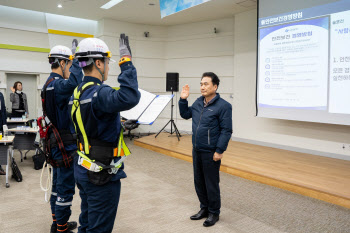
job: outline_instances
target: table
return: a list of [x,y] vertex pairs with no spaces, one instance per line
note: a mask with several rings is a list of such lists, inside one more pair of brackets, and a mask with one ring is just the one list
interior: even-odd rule
[[21,150],[27,150],[27,152],[25,154],[24,159],[28,158],[26,156],[29,151],[35,149],[33,145],[37,132],[38,134],[39,129],[29,128],[24,129],[12,128],[13,129],[8,129],[8,132],[15,133],[24,133],[22,134],[16,134],[16,136],[14,142],[13,149],[17,149],[20,151],[21,157],[21,162],[23,162],[23,155]]
[[8,129],[8,132],[16,133],[20,132],[21,133],[34,133],[36,134],[39,130],[40,129],[32,128],[21,129],[15,128],[10,128],[12,129]]
[[11,163],[13,156],[13,148],[11,144],[13,144],[15,136],[8,136],[6,140],[4,138],[1,140],[0,141],[1,146],[0,147],[0,163],[1,165],[5,165],[5,160],[6,162],[6,188],[8,188],[10,187],[9,180],[8,175],[9,177],[9,167],[11,164]]
[[23,119],[25,120],[21,119],[17,120],[10,119],[8,118],[7,120],[8,128],[16,128],[17,126],[26,125],[29,120],[30,119]]
[[7,119],[7,123],[26,123],[30,120],[28,119],[26,119],[22,120],[24,119],[18,120],[14,120],[10,118],[11,119]]

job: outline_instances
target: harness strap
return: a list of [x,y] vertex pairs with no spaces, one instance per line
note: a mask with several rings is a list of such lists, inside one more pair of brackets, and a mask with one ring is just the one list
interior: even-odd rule
[[[76,134],[66,133],[62,133],[60,130],[59,133],[61,137],[63,144],[66,145],[76,144],[76,140],[77,140]],[[50,136],[50,142],[51,148],[58,146],[58,144],[54,135],[52,133]]]
[[[80,106],[80,98],[84,92],[93,86],[100,85],[94,82],[89,82],[87,83],[80,87],[82,88],[77,87],[74,91],[73,97],[74,96],[71,114],[76,132],[78,133],[80,130],[80,134],[83,136],[84,146],[84,150],[85,154],[89,154],[89,143],[87,135],[83,124]],[[77,129],[78,127],[79,131]]]
[[89,82],[79,87],[74,90],[73,98],[74,97],[72,106],[71,117],[72,117],[75,129],[78,134],[78,141],[79,141],[77,154],[80,156],[78,163],[90,171],[99,172],[107,169],[111,169],[113,173],[116,173],[118,169],[122,166],[122,162],[124,161],[125,157],[131,154],[129,149],[126,144],[123,138],[123,128],[120,133],[118,144],[117,148],[113,148],[113,157],[123,157],[115,164],[113,159],[110,165],[103,164],[97,161],[89,159],[89,157],[91,146],[94,147],[89,143],[89,139],[86,133],[83,122],[80,107],[81,102],[80,98],[85,91],[90,88],[98,84],[94,82]]
[[[54,77],[47,81],[42,91],[42,105],[44,118],[47,119],[47,125],[48,123],[47,131],[50,132],[50,129],[54,135],[54,137],[61,153],[63,158],[63,163],[66,168],[69,168],[72,160],[72,157],[67,155],[67,153],[65,149],[64,144],[61,137],[59,132],[56,127],[52,122],[47,116],[46,105],[46,94],[47,86],[57,78],[54,78]],[[49,153],[51,150],[49,135],[45,138],[47,150]],[[55,166],[55,161],[51,158],[49,162],[54,166]]]
[[64,146],[63,142],[59,133],[56,127],[51,123],[49,126],[50,129],[52,129],[52,131],[56,140],[58,146],[60,151],[61,151],[63,157],[63,161],[66,168],[68,168],[70,167],[70,163],[72,160],[71,156],[68,157],[67,153]]

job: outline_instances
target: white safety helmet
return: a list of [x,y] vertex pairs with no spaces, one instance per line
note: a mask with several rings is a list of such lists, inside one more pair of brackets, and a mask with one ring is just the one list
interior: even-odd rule
[[110,59],[112,55],[108,47],[105,42],[100,39],[96,38],[86,38],[81,41],[77,47],[75,56],[80,62],[80,67],[84,67],[91,64],[92,63],[94,58],[109,58],[111,62],[115,62],[114,60]]
[[72,53],[71,49],[68,48],[68,47],[60,45],[57,45],[52,48],[48,57],[49,58],[54,58],[66,60],[73,60],[74,57]]
[[[52,48],[48,57],[51,65],[55,63],[59,64],[60,69],[61,67],[63,77],[64,77],[66,68],[69,61],[73,60],[74,59],[74,55],[72,53],[71,49],[68,48],[68,47],[60,45],[57,45]],[[64,67],[62,67],[59,61],[64,59],[65,63]],[[52,62],[50,59],[50,58],[55,58]]]
[[111,63],[115,62],[112,58],[111,60],[112,54],[105,42],[100,39],[96,38],[86,38],[81,41],[78,46],[76,50],[75,57],[78,59],[80,67],[82,67],[82,68],[91,64],[95,64],[94,65],[101,75],[102,77],[102,81],[105,81],[105,72],[106,66],[104,66],[104,70],[103,72],[97,67],[94,59],[99,58],[106,60],[107,57]]

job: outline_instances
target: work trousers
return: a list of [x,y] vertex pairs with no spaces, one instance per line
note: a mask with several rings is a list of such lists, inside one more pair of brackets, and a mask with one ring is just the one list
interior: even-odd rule
[[110,181],[103,185],[95,185],[86,180],[77,178],[76,181],[79,192],[81,199],[81,213],[79,219],[80,226],[78,229],[78,233],[110,233],[112,232],[119,202],[121,188],[121,184],[120,180]]
[[201,209],[207,209],[211,213],[216,215],[220,215],[221,202],[219,182],[220,182],[219,172],[221,163],[221,160],[217,161],[214,161],[213,158],[215,151],[209,152],[205,152],[197,151],[193,148],[193,159],[194,181],[195,189],[199,200]]
[[53,168],[53,172],[52,193],[50,203],[54,224],[55,222],[59,225],[63,225],[67,223],[71,215],[71,207],[73,199],[75,192],[74,167],[72,162],[69,168],[62,167],[58,168]]

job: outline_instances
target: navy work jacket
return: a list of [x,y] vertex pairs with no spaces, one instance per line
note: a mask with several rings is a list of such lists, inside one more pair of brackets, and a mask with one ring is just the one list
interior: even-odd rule
[[0,116],[1,114],[0,119],[0,131],[3,131],[3,125],[7,125],[7,116],[5,102],[3,94],[0,91]]
[[[138,104],[141,96],[138,90],[137,73],[135,68],[131,62],[127,62],[121,65],[121,73],[118,78],[118,82],[120,83],[120,88],[118,91],[109,86],[104,84],[97,78],[89,76],[85,76],[82,83],[79,85],[79,89],[88,82],[93,82],[100,85],[96,85],[89,88],[80,96],[80,105],[84,127],[88,138],[92,138],[111,143],[116,143],[118,142],[121,129],[120,114],[119,112],[131,109]],[[78,164],[76,159],[75,166],[75,178],[88,180],[86,169]],[[127,177],[123,170],[124,164],[112,179],[111,181]],[[70,100],[69,106],[70,112],[74,97],[72,96]],[[115,162],[120,159],[118,157]]]
[[[82,82],[83,74],[82,69],[79,65],[78,60],[74,59],[69,71],[71,72],[69,78],[65,79],[60,75],[56,73],[52,72],[48,78],[45,84],[52,78],[56,79],[48,85],[46,95],[47,99],[50,96],[49,91],[54,91],[54,105],[47,106],[47,112],[56,112],[56,116],[54,120],[56,123],[55,127],[59,130],[69,130],[73,133],[75,133],[74,127],[70,119],[70,113],[68,109],[68,103],[71,96],[77,86]],[[62,159],[62,155],[58,147],[52,149],[54,159]],[[77,149],[76,143],[71,145],[66,145],[65,147],[66,151],[73,151]],[[45,101],[49,101],[48,99]],[[50,119],[51,121],[54,119]]]
[[215,96],[205,108],[204,106],[204,97],[202,96],[195,101],[191,107],[188,107],[188,100],[180,98],[179,103],[180,114],[182,118],[187,119],[192,118],[192,141],[194,149],[200,151],[214,151],[222,154],[227,148],[232,132],[232,105],[220,97],[218,93]]

